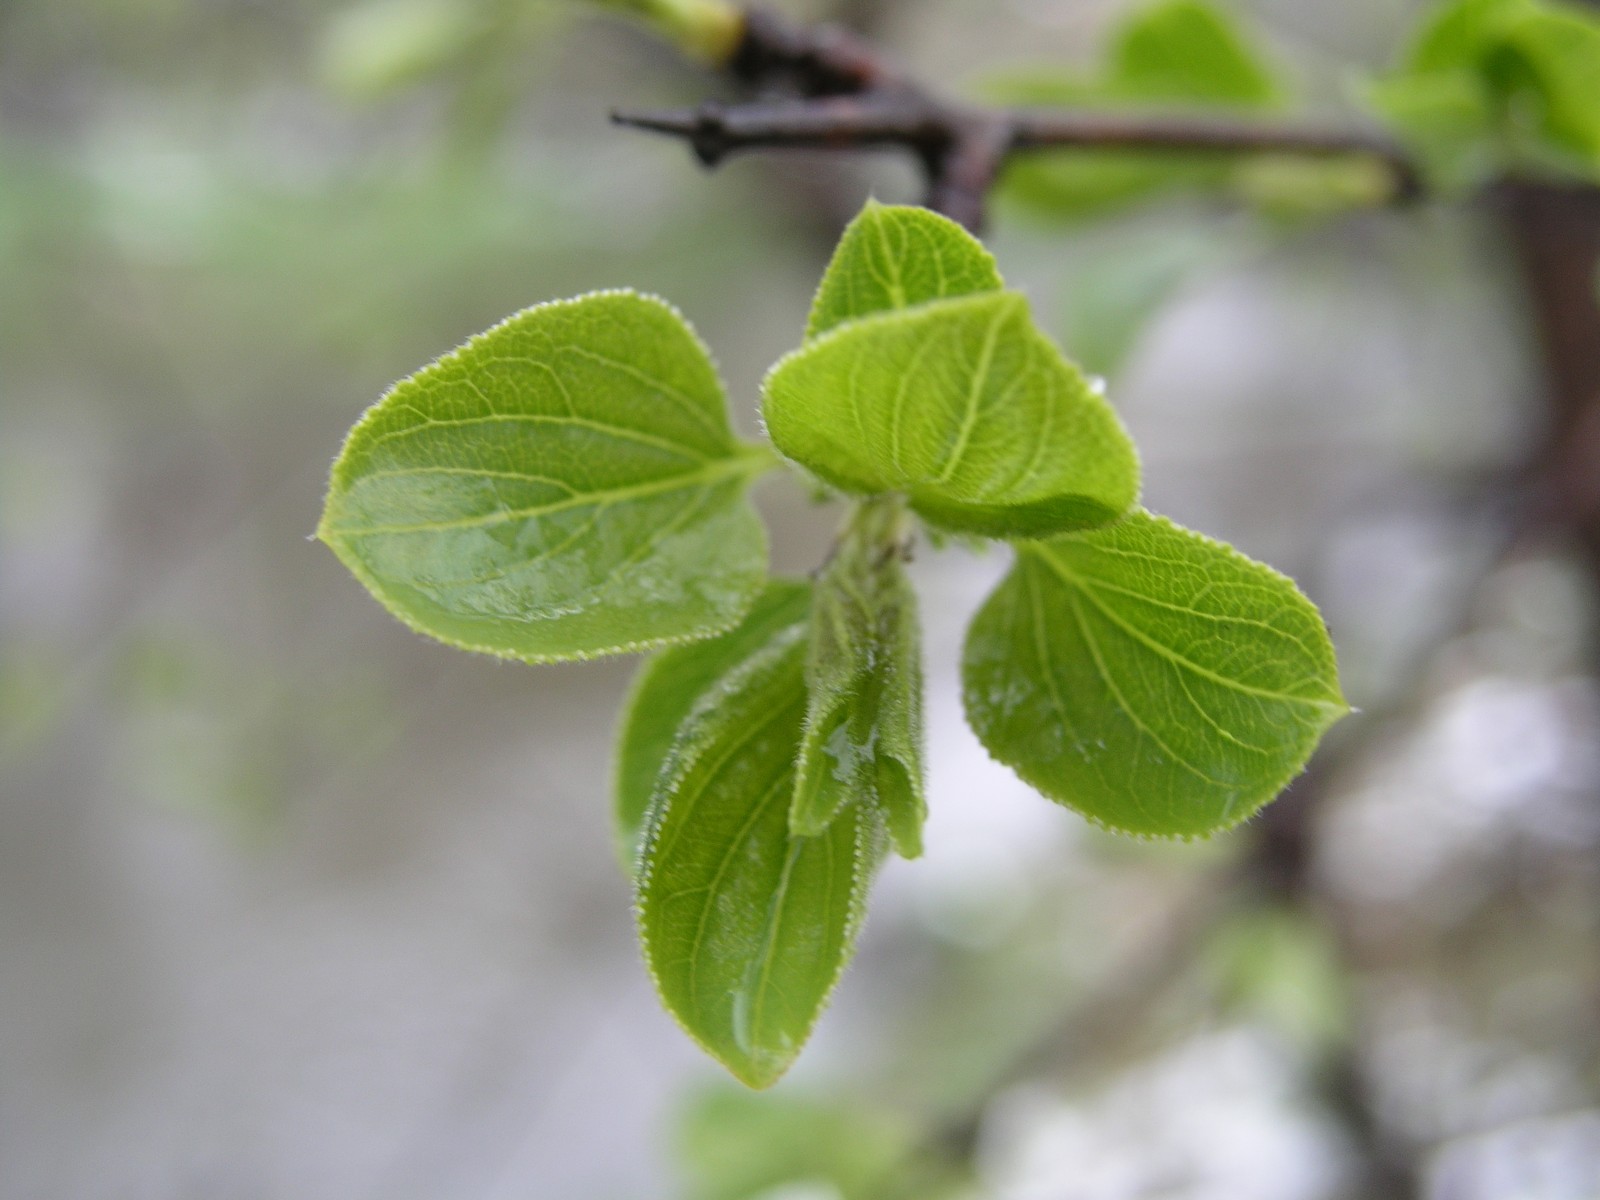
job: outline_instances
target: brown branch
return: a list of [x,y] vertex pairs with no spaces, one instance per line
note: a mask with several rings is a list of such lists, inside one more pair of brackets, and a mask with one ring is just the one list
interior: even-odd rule
[[914,98],[897,95],[867,99],[845,96],[803,101],[755,102],[730,106],[711,101],[692,109],[615,112],[613,123],[684,138],[704,165],[714,166],[731,153],[757,149],[825,149],[856,150],[885,145],[906,147],[920,154],[943,149],[951,139],[948,116],[933,112]]
[[726,67],[732,76],[745,84],[766,89],[785,84],[802,96],[863,94],[908,85],[903,75],[876,46],[837,25],[799,27],[764,9],[747,10],[743,37]]
[[1546,370],[1546,439],[1528,487],[1538,516],[1573,538],[1588,567],[1596,591],[1600,594],[1600,294],[1596,283],[1600,260],[1600,188],[1528,181],[1506,181],[1494,195],[1520,262]]
[[1151,112],[1117,113],[1067,109],[997,108],[953,102],[908,78],[869,43],[834,27],[798,28],[756,9],[747,14],[744,36],[727,69],[744,86],[787,96],[726,105],[711,101],[696,108],[613,113],[615,123],[684,138],[704,165],[714,166],[734,152],[761,149],[821,149],[851,151],[891,146],[911,152],[922,164],[929,188],[927,205],[976,230],[981,227],[986,199],[1009,158],[1021,153],[1078,148],[1234,155],[1275,154],[1315,157],[1369,157],[1389,168],[1396,202],[1414,199],[1423,190],[1417,167],[1398,144],[1378,133],[1294,126],[1239,118]]

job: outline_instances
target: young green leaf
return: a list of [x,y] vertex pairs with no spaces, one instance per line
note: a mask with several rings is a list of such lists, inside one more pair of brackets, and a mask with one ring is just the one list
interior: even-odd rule
[[1531,94],[1535,127],[1554,150],[1575,157],[1578,166],[1590,174],[1600,173],[1600,17],[1588,12],[1541,5],[1506,20],[1497,54],[1489,63],[1490,74],[1500,80],[1508,95]]
[[871,200],[844,232],[813,302],[806,337],[808,341],[849,320],[905,308],[936,300],[1000,290],[1005,286],[992,256],[971,234],[947,218],[921,207],[885,206]]
[[766,379],[764,413],[769,433],[778,449],[836,487],[861,494],[904,493],[918,514],[944,529],[998,536],[1037,536],[1107,523],[1129,509],[1138,494],[1138,465],[1132,445],[1109,404],[1034,326],[1022,295],[1000,292],[927,303],[918,307],[848,322],[780,361]]
[[648,23],[657,33],[673,42],[685,52],[720,65],[734,54],[743,35],[744,25],[741,7],[723,0],[588,0],[592,6],[631,14]]
[[1362,88],[1362,98],[1393,130],[1419,160],[1432,188],[1450,192],[1465,192],[1491,176],[1500,155],[1492,134],[1496,120],[1492,98],[1480,79],[1466,72],[1431,72],[1369,82]]
[[1200,837],[1231,826],[1255,813],[1300,771],[1324,732],[1349,710],[1339,690],[1334,653],[1318,611],[1287,578],[1227,547],[1141,511],[1108,528],[1019,546],[1016,566],[973,621],[963,661],[964,695],[969,721],[989,751],[1046,795],[1111,828],[1142,835]]
[[1111,81],[1121,96],[1205,103],[1246,108],[1269,107],[1281,101],[1283,94],[1265,55],[1251,43],[1241,24],[1215,6],[1198,0],[1165,0],[1137,11],[1115,36],[1111,56]]
[[626,292],[609,292],[528,308],[394,387],[353,429],[336,463],[318,535],[391,612],[410,627],[458,647],[536,662],[632,651],[716,633],[733,625],[748,607],[765,578],[765,533],[744,492],[766,458],[733,438],[711,357],[680,315],[662,300]]
[[1418,35],[1402,73],[1368,87],[1368,100],[1391,123],[1429,169],[1436,183],[1461,188],[1479,183],[1499,169],[1538,169],[1600,177],[1600,17],[1584,9],[1532,0],[1460,0],[1439,9]]
[[898,502],[882,500],[860,505],[815,586],[810,652],[807,663],[808,710],[790,822],[792,833],[807,837],[821,835],[840,812],[852,805],[875,807],[882,813],[899,853],[910,859],[921,854],[921,830],[926,814],[923,781],[921,636],[915,594],[904,572],[902,515]]
[[[759,1095],[723,1084],[695,1090],[681,1103],[673,1139],[693,1200],[752,1200],[757,1197],[830,1198],[837,1200],[883,1200],[885,1179],[905,1180],[907,1156],[917,1148],[917,1125],[910,1115],[840,1095],[817,1097],[790,1089],[776,1095]],[[909,1193],[923,1200],[953,1200],[958,1190],[933,1187]]]
[[1454,0],[1433,7],[1414,40],[1406,58],[1406,70],[1414,75],[1461,69],[1475,69],[1507,18],[1532,7],[1532,0]]
[[[1247,109],[1276,107],[1285,95],[1270,61],[1239,22],[1215,6],[1196,0],[1166,0],[1135,9],[1113,36],[1106,64],[1096,79],[1075,76],[1056,68],[1008,75],[987,89],[994,101],[1015,104],[1057,104],[1097,108],[1176,105]],[[1077,219],[1096,216],[1145,198],[1181,190],[1225,187],[1232,178],[1234,164],[1215,155],[1074,149],[1067,153],[1030,155],[1009,165],[1004,182],[1005,193],[1054,218]]]
[[846,809],[819,838],[799,838],[790,834],[788,819],[806,705],[805,666],[808,623],[800,620],[781,632],[731,672],[693,708],[657,781],[641,863],[638,903],[641,940],[662,1000],[691,1036],[748,1086],[762,1088],[776,1081],[797,1056],[851,953],[872,872],[881,855],[882,827],[873,808],[857,805]]
[[724,677],[783,630],[807,622],[811,606],[811,587],[803,582],[772,579],[738,627],[723,636],[668,648],[645,663],[638,673],[621,724],[616,763],[615,820],[619,852],[630,873],[636,864],[649,802],[678,731],[698,701],[715,689]]

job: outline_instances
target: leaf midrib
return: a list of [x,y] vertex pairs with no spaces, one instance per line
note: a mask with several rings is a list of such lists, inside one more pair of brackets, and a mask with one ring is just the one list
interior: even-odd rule
[[539,519],[589,507],[608,507],[680,490],[709,489],[731,477],[755,473],[762,461],[753,455],[737,455],[708,463],[696,470],[626,487],[580,493],[546,504],[493,512],[450,520],[397,525],[366,525],[358,527],[332,527],[321,531],[323,535],[349,539],[385,535],[399,535],[482,528],[518,521]]
[[999,305],[991,318],[984,334],[984,339],[969,388],[966,409],[956,440],[944,467],[933,482],[946,486],[960,465],[977,422],[982,392],[987,386],[1002,325],[1014,312],[1012,305]]
[[1331,701],[1299,696],[1273,689],[1258,687],[1220,674],[1195,662],[1176,650],[1151,637],[1124,619],[1095,595],[1092,583],[1084,580],[1044,548],[1026,550],[1041,561],[1069,588],[1080,594],[1114,625],[1150,650],[1180,669],[1188,671],[1221,687],[1255,697],[1327,712],[1339,711],[1341,706]]

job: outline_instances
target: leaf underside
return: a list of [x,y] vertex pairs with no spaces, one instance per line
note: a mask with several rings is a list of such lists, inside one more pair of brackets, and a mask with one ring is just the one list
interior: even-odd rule
[[735,668],[782,631],[808,619],[812,590],[803,582],[772,579],[738,627],[717,638],[666,648],[641,666],[620,722],[615,772],[615,821],[619,851],[630,872],[635,869],[649,803],[672,745],[691,710]]
[[414,629],[463,648],[539,662],[631,651],[707,635],[729,627],[745,612],[765,577],[765,532],[744,494],[765,460],[733,437],[712,359],[681,317],[660,299],[612,291],[536,307],[520,313],[394,387],[354,428],[335,466],[319,536],[392,613]]
[[915,594],[905,572],[901,553],[898,504],[880,501],[861,506],[816,584],[807,670],[808,709],[790,821],[791,830],[802,836],[819,836],[848,805],[863,805],[880,811],[900,855],[911,859],[921,854],[921,832],[925,817],[920,629]]
[[1319,614],[1288,579],[1220,544],[1141,511],[1106,529],[1019,546],[1016,566],[972,622],[962,668],[968,719],[989,751],[1040,791],[1110,828],[1139,835],[1193,837],[1217,832],[1251,816],[1298,774],[1323,733],[1349,710],[1340,693],[1333,650]]

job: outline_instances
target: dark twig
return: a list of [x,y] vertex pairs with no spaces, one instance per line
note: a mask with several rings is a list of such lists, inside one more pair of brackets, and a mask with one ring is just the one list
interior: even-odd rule
[[744,35],[727,68],[737,80],[763,90],[786,83],[798,94],[810,97],[861,94],[906,86],[905,78],[874,45],[837,26],[798,27],[765,10],[753,9],[746,12]]
[[922,164],[929,188],[927,205],[976,230],[981,226],[987,197],[1011,155],[1038,151],[1089,148],[1234,155],[1275,154],[1316,157],[1368,157],[1386,165],[1393,178],[1392,196],[1398,203],[1418,197],[1422,189],[1419,172],[1401,147],[1378,133],[1292,126],[1235,118],[1151,112],[1127,113],[988,107],[953,102],[909,79],[871,44],[837,28],[802,29],[757,9],[747,14],[744,38],[727,67],[732,77],[751,89],[784,96],[729,105],[707,103],[697,108],[614,113],[615,123],[684,138],[707,167],[740,150],[798,148],[844,150],[889,147],[910,151]]
[[1059,110],[1021,110],[1009,114],[1013,130],[1012,149],[1018,151],[1087,147],[1158,151],[1234,154],[1275,154],[1317,158],[1368,157],[1383,163],[1393,175],[1393,197],[1398,203],[1419,199],[1424,188],[1417,167],[1401,146],[1381,133],[1278,124],[1263,121],[1192,114],[1120,113]]
[[807,101],[758,102],[729,106],[710,101],[693,109],[614,113],[614,123],[685,138],[703,164],[714,166],[731,153],[751,149],[799,148],[856,150],[876,146],[903,146],[921,155],[942,153],[951,140],[948,119],[910,98],[897,95],[866,100],[853,97],[832,97]]
[[1363,155],[1381,160],[1395,173],[1397,185],[1408,197],[1421,192],[1413,165],[1399,147],[1380,135],[1202,116],[1113,113],[1071,110],[999,109],[933,104],[915,92],[897,91],[879,95],[721,105],[712,101],[693,109],[626,111],[613,114],[616,123],[686,138],[698,147],[701,139],[714,138],[722,155],[745,149],[796,148],[857,149],[868,145],[897,144],[919,151],[929,144],[948,144],[974,138],[998,145],[1003,155],[1064,148],[1124,149],[1182,153],[1279,154],[1324,158]]

